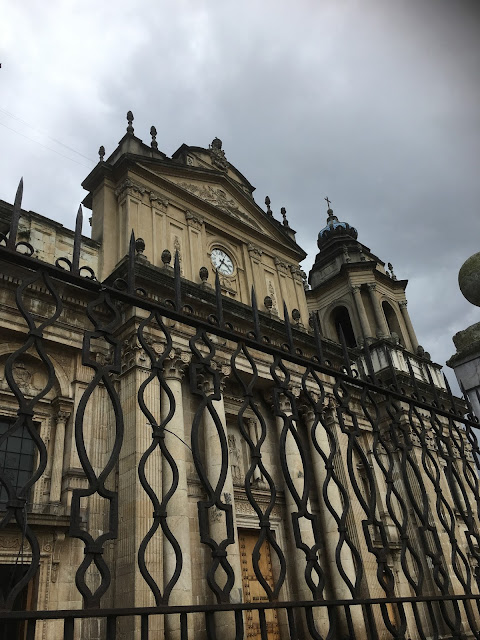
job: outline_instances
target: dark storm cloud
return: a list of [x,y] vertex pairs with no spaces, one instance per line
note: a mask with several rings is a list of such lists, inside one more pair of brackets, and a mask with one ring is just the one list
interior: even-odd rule
[[281,2],[176,2],[115,3],[115,11],[96,3],[53,2],[40,8],[32,2],[11,9],[3,61],[1,107],[93,159],[91,163],[0,112],[0,121],[78,161],[77,165],[2,127],[2,199],[12,200],[19,175],[26,175],[25,205],[72,226],[76,205],[83,195],[79,184],[93,164],[100,143],[111,153],[124,131],[126,110],[134,110],[136,134],[147,140],[151,123],[157,125],[159,146],[169,155],[183,142],[207,146],[215,134],[222,138],[228,159],[256,185],[259,204],[268,193],[277,212],[285,205],[299,242],[308,252],[307,270],[316,253],[315,238],[325,219],[324,195],[331,197],[336,214],[359,228],[359,239],[386,261],[393,262],[398,278],[409,278],[409,308],[421,342],[440,363],[453,353],[452,334],[478,319],[478,312],[461,298],[455,278],[464,259],[479,249],[480,225],[476,209],[480,194],[478,175],[480,149],[478,13],[473,2],[312,2]]

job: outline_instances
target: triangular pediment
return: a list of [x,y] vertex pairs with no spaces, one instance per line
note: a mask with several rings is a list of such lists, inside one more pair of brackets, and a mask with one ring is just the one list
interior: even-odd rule
[[167,178],[172,182],[189,193],[195,196],[225,213],[243,222],[249,226],[257,230],[265,233],[266,229],[255,218],[224,185],[213,183],[208,183],[182,178],[172,177]]

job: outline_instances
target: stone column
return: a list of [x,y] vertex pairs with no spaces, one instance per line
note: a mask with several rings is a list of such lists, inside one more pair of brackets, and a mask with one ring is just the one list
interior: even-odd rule
[[265,277],[262,270],[261,259],[263,252],[260,248],[250,243],[248,245],[248,250],[251,266],[253,279],[252,284],[254,287],[257,298],[257,303],[262,310],[263,299],[268,293],[265,280]]
[[60,402],[56,404],[56,410],[55,421],[56,423],[51,472],[50,493],[49,499],[50,503],[59,503],[61,500],[61,495],[63,472],[64,449],[65,437],[65,430],[66,424],[71,413],[71,408],[70,404]]
[[375,317],[376,325],[376,335],[379,337],[383,337],[388,336],[390,332],[382,309],[376,292],[376,283],[368,283],[367,286],[372,304]]
[[363,334],[366,339],[372,337],[368,319],[363,302],[361,295],[360,286],[352,286],[351,291],[353,295],[356,307],[358,313]]
[[[287,525],[291,544],[292,558],[286,562],[293,571],[297,582],[296,599],[305,601],[312,600],[312,593],[306,582],[305,575],[307,560],[305,552],[297,547],[293,529],[292,514],[298,512],[298,507],[285,482],[285,500]],[[302,496],[304,481],[304,470],[302,466],[298,448],[292,435],[288,434],[285,443],[285,454],[288,470],[298,495]],[[302,542],[311,548],[316,544],[312,525],[306,518],[300,518],[298,523]],[[328,614],[326,608],[318,607],[314,609],[314,618],[317,630],[323,637],[327,636],[329,627]],[[288,419],[292,414],[290,402],[287,397],[282,396],[280,402],[280,409]],[[310,636],[304,614],[298,621],[300,635],[305,638]],[[284,426],[284,418],[280,416],[275,417],[279,443]]]
[[[227,548],[228,560],[235,573],[235,581],[231,593],[231,602],[235,603],[242,602],[243,598],[240,552],[238,542],[234,496],[233,482],[230,463],[228,463],[225,481],[222,491],[222,501],[232,504],[233,526],[235,539],[234,543]],[[220,473],[222,462],[222,454],[216,425],[209,411],[205,410],[203,418],[205,442],[205,455],[207,475],[212,487],[216,486]],[[226,538],[226,520],[223,512],[219,512],[217,518],[213,508],[210,511],[210,535],[217,543]],[[223,397],[224,383],[225,376],[229,374],[231,368],[225,365],[222,368],[222,381],[221,386],[222,396],[220,400],[212,401],[213,407],[217,414],[224,431],[226,443],[228,439],[225,410]],[[204,390],[207,395],[213,393],[213,381],[206,380]],[[222,569],[219,569],[219,574],[224,573]],[[228,443],[226,451],[228,456]]]
[[[181,548],[183,562],[180,576],[169,597],[169,605],[192,605],[192,578],[189,507],[187,480],[187,465],[188,447],[182,442],[186,442],[185,427],[183,411],[182,380],[190,355],[176,350],[165,364],[164,379],[173,395],[175,404],[175,410],[170,420],[165,426],[171,433],[165,432],[165,444],[175,461],[178,471],[178,486],[166,505],[167,523]],[[176,554],[167,539],[163,536],[163,562],[164,586],[170,581],[176,569]],[[165,639],[170,640],[181,640],[180,622],[180,615],[165,615]],[[164,458],[162,468],[163,493],[169,492],[172,482],[172,469]],[[162,388],[161,401],[161,410],[162,420],[168,415],[170,408],[170,401],[166,393]],[[188,616],[188,633],[193,636],[193,616]]]
[[[324,568],[327,575],[326,594],[326,599],[351,599],[352,595],[339,570],[336,558],[336,550],[339,539],[339,532],[337,523],[324,501],[323,491],[327,473],[325,462],[315,447],[311,435],[311,429],[316,417],[310,405],[303,405],[303,416],[308,432],[309,447],[322,527],[322,540],[325,562]],[[340,518],[343,511],[343,505],[340,493],[335,482],[330,478],[327,491],[328,499],[331,505]],[[340,554],[341,565],[353,585],[356,578],[352,554],[345,543]],[[316,442],[327,458],[331,452],[330,442],[325,428],[320,422],[315,430]],[[338,610],[336,620],[338,637],[348,637],[348,628],[343,610]],[[351,611],[356,628],[361,629],[364,624],[361,611],[357,611],[358,607],[353,607]],[[331,429],[335,429],[335,419],[332,411],[332,407],[328,407],[325,418]]]
[[407,301],[405,300],[400,302],[399,303],[400,309],[405,323],[410,340],[412,347],[413,352],[416,353],[417,349],[419,345],[409,314],[407,308]]

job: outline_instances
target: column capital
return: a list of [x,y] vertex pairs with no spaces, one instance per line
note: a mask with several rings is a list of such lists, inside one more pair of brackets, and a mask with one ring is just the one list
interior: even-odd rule
[[185,370],[191,359],[191,354],[176,347],[174,350],[170,352],[164,363],[164,375],[165,379],[171,379],[182,380]]
[[377,286],[377,284],[375,283],[367,283],[367,289],[370,291],[375,291]]
[[64,398],[57,398],[52,402],[52,407],[54,411],[54,417],[55,423],[61,422],[66,423],[73,411],[73,403],[71,400]]
[[247,247],[250,257],[256,257],[257,259],[261,257],[263,253],[263,251],[258,247],[251,243],[250,244],[249,242]]
[[398,303],[400,308],[401,309],[402,309],[406,308],[408,303],[407,300],[403,300]]
[[[210,365],[212,369],[216,371],[219,377],[220,391],[223,393],[225,389],[227,379],[230,375],[231,371],[231,366],[226,362],[212,360]],[[214,381],[213,377],[207,375],[201,374],[199,378],[200,383],[205,393],[209,394],[214,391]]]
[[356,285],[352,285],[350,291],[355,295],[360,293],[360,286]]
[[280,259],[276,256],[275,255],[274,262],[277,268],[277,270],[283,273],[287,273],[288,270],[290,265]]

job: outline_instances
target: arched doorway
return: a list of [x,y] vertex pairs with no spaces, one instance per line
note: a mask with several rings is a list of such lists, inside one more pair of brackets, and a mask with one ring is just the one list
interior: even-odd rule
[[394,332],[399,338],[401,346],[405,346],[405,343],[402,331],[396,314],[393,308],[389,302],[383,300],[382,306],[387,324],[390,333]]
[[334,325],[338,342],[341,342],[340,326],[342,330],[347,347],[356,347],[357,344],[348,309],[344,306],[338,306],[333,310],[331,318],[332,318],[332,324]]

